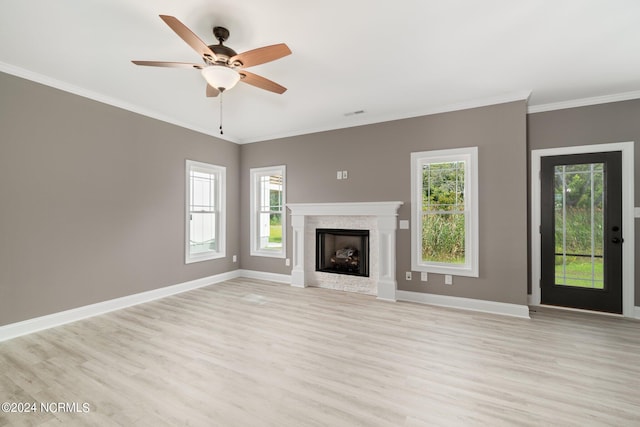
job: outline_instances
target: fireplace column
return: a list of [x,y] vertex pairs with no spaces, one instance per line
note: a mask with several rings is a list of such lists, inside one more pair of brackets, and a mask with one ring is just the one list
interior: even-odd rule
[[381,216],[377,216],[378,228],[378,257],[379,269],[378,288],[377,298],[392,301],[396,301],[396,259],[395,255],[396,247],[396,239],[397,219],[396,215]]
[[305,258],[304,249],[305,243],[304,239],[305,235],[305,215],[298,215],[292,212],[291,218],[291,222],[293,230],[293,251],[292,260],[293,262],[291,276],[291,285],[297,287],[306,287],[305,280]]

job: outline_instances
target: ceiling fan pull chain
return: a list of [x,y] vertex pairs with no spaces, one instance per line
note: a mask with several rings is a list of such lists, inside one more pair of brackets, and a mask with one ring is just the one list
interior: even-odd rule
[[219,99],[220,101],[220,107],[219,112],[220,116],[219,120],[220,126],[219,125],[220,133],[222,136],[223,134],[223,130],[222,123],[223,119],[222,106],[223,108],[222,102],[223,94],[221,91]]

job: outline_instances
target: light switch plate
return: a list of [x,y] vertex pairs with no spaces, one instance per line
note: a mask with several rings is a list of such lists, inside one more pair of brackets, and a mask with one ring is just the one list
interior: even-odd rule
[[337,171],[337,176],[335,177],[339,180],[343,179],[343,175],[342,171]]
[[344,179],[348,179],[348,172],[349,171],[345,170],[343,171],[342,172],[342,178]]

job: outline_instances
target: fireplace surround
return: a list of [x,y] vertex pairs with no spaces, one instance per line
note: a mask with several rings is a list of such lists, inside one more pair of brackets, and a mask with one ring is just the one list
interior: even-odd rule
[[[321,203],[300,203],[286,204],[291,212],[291,223],[293,230],[293,248],[291,282],[291,286],[302,287],[314,285],[315,263],[314,245],[309,245],[307,241],[315,239],[315,229],[319,227],[324,228],[348,228],[333,226],[331,220],[338,224],[348,223],[352,218],[357,221],[364,220],[372,225],[370,229],[370,279],[373,283],[372,293],[379,299],[395,301],[396,289],[396,246],[397,210],[404,202],[394,201],[387,202]],[[358,276],[353,279],[363,279]],[[330,283],[327,287],[332,287]]]

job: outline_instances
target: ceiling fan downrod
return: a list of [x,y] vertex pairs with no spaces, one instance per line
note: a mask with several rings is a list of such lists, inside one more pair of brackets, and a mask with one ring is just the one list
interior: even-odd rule
[[220,104],[219,113],[219,125],[220,135],[223,135],[223,128],[222,123],[223,119],[222,106],[223,108],[222,102],[223,96],[223,92],[221,91],[219,99]]

